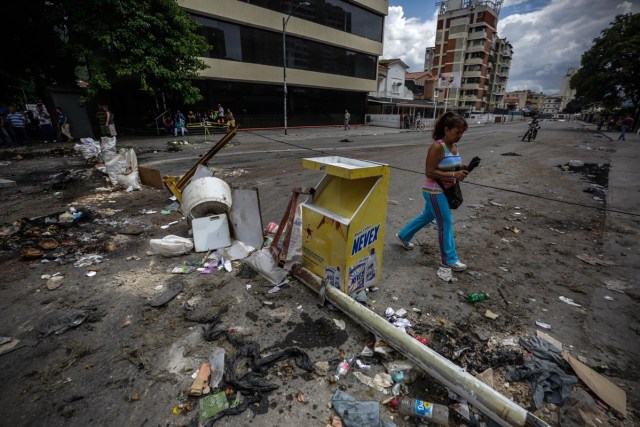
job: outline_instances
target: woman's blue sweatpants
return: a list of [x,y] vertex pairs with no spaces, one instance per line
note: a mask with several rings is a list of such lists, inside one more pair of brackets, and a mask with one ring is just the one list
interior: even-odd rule
[[401,239],[405,241],[411,241],[416,232],[429,224],[435,219],[438,231],[438,238],[441,256],[441,262],[444,264],[450,264],[458,261],[454,240],[452,219],[451,212],[446,197],[443,193],[437,194],[431,194],[423,191],[423,196],[425,199],[425,207],[423,212],[407,224],[398,234]]

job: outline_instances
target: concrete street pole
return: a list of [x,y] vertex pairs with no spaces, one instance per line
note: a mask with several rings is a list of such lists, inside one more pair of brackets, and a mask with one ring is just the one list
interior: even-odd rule
[[305,285],[320,295],[322,304],[326,299],[360,325],[381,338],[422,370],[466,400],[495,421],[501,426],[551,427],[548,424],[536,417],[531,413],[473,376],[463,369],[416,340],[344,293],[330,285],[326,285],[321,279],[302,266],[298,264],[292,267],[292,274]]
[[284,134],[287,135],[287,66],[286,43],[286,27],[288,22],[292,15],[298,8],[303,6],[305,7],[311,4],[308,2],[301,2],[291,11],[287,17],[283,17],[282,46],[283,44],[283,81],[284,103]]

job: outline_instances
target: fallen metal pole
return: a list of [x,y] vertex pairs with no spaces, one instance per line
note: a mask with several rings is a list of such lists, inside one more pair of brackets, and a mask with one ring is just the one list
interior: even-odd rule
[[382,339],[414,363],[419,368],[469,402],[502,426],[550,427],[549,425],[484,383],[480,381],[461,368],[395,327],[386,320],[342,292],[331,286],[323,286],[321,279],[313,273],[298,264],[292,267],[292,272],[295,277],[311,289],[318,293],[359,324]]

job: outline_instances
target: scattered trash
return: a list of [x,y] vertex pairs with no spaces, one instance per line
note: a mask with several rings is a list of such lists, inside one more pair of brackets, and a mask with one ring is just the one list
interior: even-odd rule
[[613,301],[614,299],[614,298],[608,295],[605,295],[604,298],[605,299],[609,301]]
[[493,372],[493,368],[489,368],[487,369],[481,373],[477,374],[476,377],[478,379],[492,388],[494,388]]
[[393,382],[390,375],[386,373],[375,374],[374,379],[368,376],[361,372],[355,371],[354,375],[360,382],[378,391],[383,392],[385,391],[385,388],[393,387]]
[[232,261],[245,258],[254,251],[257,249],[237,240],[232,240],[231,246],[217,250],[224,258]]
[[616,292],[624,294],[626,290],[630,288],[630,286],[628,285],[623,281],[615,279],[608,279],[603,281],[606,287],[606,289]]
[[317,375],[321,377],[325,377],[328,375],[329,369],[329,363],[325,361],[319,361],[321,362],[316,362],[314,365],[314,370],[316,374]]
[[338,365],[335,372],[332,377],[333,381],[336,382],[344,378],[348,373],[354,360],[355,356],[346,356]]
[[449,410],[447,406],[410,398],[404,397],[400,397],[392,400],[391,403],[392,408],[396,409],[399,414],[428,420],[432,423],[445,426],[449,424],[448,420],[449,414]]
[[199,418],[200,423],[203,423],[214,416],[229,408],[229,404],[227,400],[227,397],[224,391],[220,391],[220,392],[207,396],[199,400],[198,404],[199,404],[200,413]]
[[337,319],[333,319],[333,320],[336,325],[340,330],[344,330],[346,326],[345,322],[342,320]]
[[372,349],[367,346],[366,345],[360,353],[360,356],[365,357],[369,357],[373,356],[374,353]]
[[74,309],[63,314],[57,318],[47,322],[40,327],[41,337],[46,337],[52,334],[59,335],[65,332],[70,328],[74,328],[82,324],[87,318],[90,313],[86,310]]
[[262,249],[255,251],[243,260],[250,266],[273,284],[276,285],[282,282],[287,275],[287,271],[284,269],[279,267],[268,249]]
[[194,267],[193,266],[181,265],[182,266],[178,266],[167,269],[167,273],[178,274],[189,274],[193,272],[194,271]]
[[88,271],[85,275],[88,277],[92,277],[96,275],[97,273],[96,271],[92,270],[90,271]]
[[149,304],[152,307],[160,307],[164,305],[170,301],[174,298],[181,292],[183,287],[181,283],[177,283],[169,289],[163,293],[156,297],[151,300]]
[[64,276],[58,275],[59,276],[54,276],[49,278],[47,281],[46,286],[48,290],[53,290],[57,289],[61,286],[64,279]]
[[[399,316],[396,313],[390,306],[385,311],[385,315],[388,321],[398,328],[402,329],[411,327],[412,325],[410,321]],[[403,312],[406,314],[406,311]],[[402,310],[404,309],[399,309]]]
[[160,239],[150,239],[150,245],[154,252],[158,253],[166,257],[171,257],[188,253],[194,248],[193,239],[173,235],[168,235]]
[[191,386],[188,390],[188,394],[192,396],[199,396],[210,393],[209,381],[211,374],[211,370],[209,362],[202,364],[199,369],[198,373]]
[[550,227],[549,229],[552,231],[553,231],[560,234],[565,234],[565,232]]
[[359,401],[347,393],[341,390],[337,390],[333,396],[332,401],[333,407],[340,416],[345,427],[397,427],[392,423],[385,423],[380,418],[380,413],[379,404],[376,400],[366,401]]
[[102,255],[94,254],[91,254],[84,256],[74,263],[74,266],[79,268],[86,267],[101,263],[104,259]]
[[518,234],[522,231],[516,227],[512,226],[505,226],[504,229],[507,230],[511,231],[515,234]]
[[603,260],[584,254],[579,255],[575,256],[582,261],[591,265],[609,266],[613,266],[617,264],[616,263],[612,261]]
[[560,405],[579,381],[576,377],[567,373],[571,371],[570,367],[560,354],[560,350],[537,337],[532,337],[520,340],[520,345],[532,355],[526,358],[524,364],[518,368],[508,367],[504,377],[511,381],[525,380],[531,389],[533,404],[536,409],[542,406],[543,401]]
[[500,207],[504,207],[505,205],[501,203],[490,200],[489,203],[494,206]]
[[552,346],[558,349],[558,350],[562,350],[563,348],[563,344],[559,341],[547,334],[541,331],[537,330],[536,332],[536,336],[541,339],[545,341]]
[[581,307],[581,305],[574,302],[573,300],[563,296],[560,296],[559,299],[569,305],[577,307]]
[[625,391],[603,376],[599,374],[588,366],[573,357],[566,351],[562,353],[563,357],[569,364],[578,377],[602,400],[621,414],[625,418],[627,417],[626,404],[626,395]]
[[549,324],[538,321],[535,321],[535,324],[540,327],[544,329],[552,329],[551,325]]
[[468,295],[467,297],[467,301],[472,303],[487,300],[489,296],[485,293],[483,292],[479,292],[481,293],[473,293]]
[[486,310],[485,314],[483,315],[486,317],[493,320],[497,319],[500,315],[492,312],[491,310]]
[[367,371],[371,369],[371,365],[366,364],[361,361],[362,360],[356,359],[356,365],[357,365],[359,369],[363,370],[367,370]]
[[160,226],[161,229],[167,229],[173,225],[177,224],[180,222],[176,220],[177,221],[173,221],[165,225]]
[[437,271],[437,276],[444,281],[449,283],[454,281],[453,273],[451,268],[441,267],[439,267]]

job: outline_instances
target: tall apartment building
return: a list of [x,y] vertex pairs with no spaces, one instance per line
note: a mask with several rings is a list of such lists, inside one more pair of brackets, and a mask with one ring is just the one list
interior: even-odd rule
[[201,79],[198,83],[205,100],[205,106],[221,104],[232,109],[240,123],[255,125],[282,125],[283,105],[283,18],[290,16],[286,26],[287,113],[289,124],[306,124],[315,119],[326,121],[330,114],[341,115],[348,108],[355,122],[365,110],[367,93],[377,89],[377,61],[383,50],[384,19],[388,11],[388,0],[308,0],[304,2],[296,0],[178,0],[178,4],[201,26],[201,32],[212,47],[202,55],[208,68],[201,72]]
[[498,38],[496,30],[502,0],[445,0],[437,3],[440,7],[435,43],[435,52],[432,73],[435,77],[443,73],[459,72],[461,77],[461,87],[440,91],[439,101],[448,101],[448,105],[459,110],[482,111],[489,111],[495,108],[505,108],[504,95],[511,63],[512,48],[506,39]]
[[579,70],[575,67],[571,67],[567,69],[566,74],[562,77],[559,95],[562,99],[559,107],[559,111],[562,112],[566,106],[570,101],[574,99],[575,95],[575,90],[570,88],[570,80],[573,75]]
[[423,69],[425,71],[431,72],[432,68],[433,70],[435,51],[435,47],[427,47],[425,50],[424,66]]

